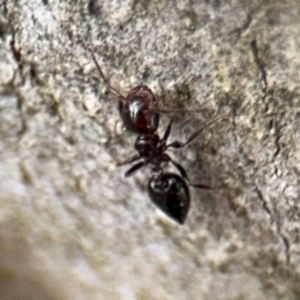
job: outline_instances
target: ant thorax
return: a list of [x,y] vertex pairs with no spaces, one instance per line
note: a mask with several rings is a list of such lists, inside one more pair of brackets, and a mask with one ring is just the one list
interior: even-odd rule
[[140,156],[144,158],[148,158],[152,156],[155,156],[155,149],[156,151],[158,146],[159,140],[159,136],[156,134],[139,134],[136,139],[135,144],[134,146],[136,151],[138,152]]

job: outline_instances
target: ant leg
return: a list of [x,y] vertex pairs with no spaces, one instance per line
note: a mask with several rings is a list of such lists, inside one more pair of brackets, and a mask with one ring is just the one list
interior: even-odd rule
[[122,166],[128,164],[129,164],[138,160],[141,158],[140,155],[136,155],[134,156],[133,156],[120,163],[117,164],[117,166]]
[[189,183],[189,186],[191,186],[195,188],[210,190],[215,189],[207,185],[201,184],[194,184],[190,183],[188,176],[184,168],[179,164],[173,160],[172,160],[169,156],[170,160],[180,173],[183,178]]
[[125,173],[125,177],[129,177],[133,175],[134,171],[135,172],[143,166],[146,164],[143,162],[139,162],[141,163],[138,163],[133,166],[128,170]]
[[183,178],[188,182],[189,182],[189,179],[187,174],[185,170],[181,165],[170,158],[170,160],[172,163],[177,169]]
[[196,131],[188,138],[186,142],[182,143],[184,142],[179,141],[175,141],[167,145],[168,148],[174,148],[176,149],[184,147],[190,143],[199,135],[208,127],[217,121],[227,116],[227,114],[224,114],[214,119],[210,122],[206,124],[202,127],[200,128]]
[[174,116],[173,116],[170,121],[164,133],[164,135],[162,139],[163,142],[165,143],[167,140],[170,134],[172,126],[172,124],[174,120]]
[[195,188],[209,190],[213,190],[214,188],[210,186],[202,184],[188,184],[191,186]]
[[123,99],[126,98],[123,96],[117,91],[112,87],[107,79],[104,75],[100,66],[95,56],[94,52],[90,46],[88,49],[90,56],[96,67],[100,76],[103,81],[105,85],[108,89],[110,91],[117,96]]

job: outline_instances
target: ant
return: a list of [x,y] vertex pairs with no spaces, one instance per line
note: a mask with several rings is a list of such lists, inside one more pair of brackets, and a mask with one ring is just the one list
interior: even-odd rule
[[[188,185],[198,188],[205,189],[211,189],[211,187],[201,184],[191,184],[186,171],[180,164],[176,162],[165,152],[169,148],[183,148],[189,144],[206,128],[218,120],[224,117],[224,115],[214,119],[203,127],[194,132],[185,142],[175,141],[168,144],[167,141],[171,132],[172,124],[174,120],[174,115],[171,119],[161,139],[156,132],[158,128],[160,116],[159,113],[165,111],[159,109],[157,101],[152,91],[146,85],[140,85],[133,88],[126,97],[122,95],[112,87],[107,79],[104,75],[92,49],[88,48],[92,61],[93,61],[100,76],[108,90],[118,97],[118,109],[123,123],[124,129],[136,134],[137,136],[134,146],[138,153],[118,165],[120,166],[137,162],[130,169],[125,172],[125,177],[129,177],[135,172],[145,166],[150,165],[152,175],[148,183],[148,194],[152,202],[162,211],[171,218],[180,224],[183,224],[188,214],[190,203],[190,195]],[[166,162],[171,162],[179,172],[180,176],[174,173],[165,172],[160,165]]]

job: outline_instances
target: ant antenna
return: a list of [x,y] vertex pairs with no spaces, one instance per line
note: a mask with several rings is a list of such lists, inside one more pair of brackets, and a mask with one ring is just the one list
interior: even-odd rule
[[222,115],[205,124],[205,125],[197,130],[188,138],[186,142],[175,141],[171,143],[166,146],[168,148],[174,148],[176,149],[184,147],[189,144],[199,135],[207,128],[219,120],[228,117],[229,115],[230,114],[226,113]]
[[109,82],[103,73],[101,68],[95,56],[94,52],[91,47],[88,47],[88,52],[89,50],[90,57],[94,63],[97,69],[100,76],[108,90],[120,98],[125,99],[125,97],[123,96],[111,86]]
[[205,106],[208,102],[212,101],[210,100],[206,100],[197,107],[196,107],[192,109],[183,108],[177,109],[169,108],[171,109],[165,108],[157,108],[149,107],[150,110],[159,113],[164,113],[168,114],[177,113],[183,113],[187,112],[194,113],[198,113],[205,112],[203,111],[210,109]]

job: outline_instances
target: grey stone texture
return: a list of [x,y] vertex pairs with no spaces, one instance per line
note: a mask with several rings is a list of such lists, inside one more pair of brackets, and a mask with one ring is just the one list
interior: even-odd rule
[[[0,0],[0,289],[1,299],[108,299],[221,300],[300,299],[300,145],[300,2],[296,0],[187,1],[181,0],[88,0]],[[210,191],[191,189],[192,203],[185,225],[179,226],[160,213],[149,201],[146,190],[150,173],[146,167],[129,178],[124,178],[125,167],[115,165],[134,154],[134,135],[122,131],[116,97],[108,93],[88,55],[88,46],[93,48],[105,73],[114,87],[124,94],[137,84],[144,83],[154,91],[161,107],[179,111],[170,139],[183,139],[217,115],[228,113],[229,117],[212,125],[196,140],[183,150],[170,151],[172,157],[186,168],[192,182],[209,184],[216,189]],[[162,114],[160,135],[170,118],[170,114]],[[200,114],[195,110],[206,101],[205,108]]]

